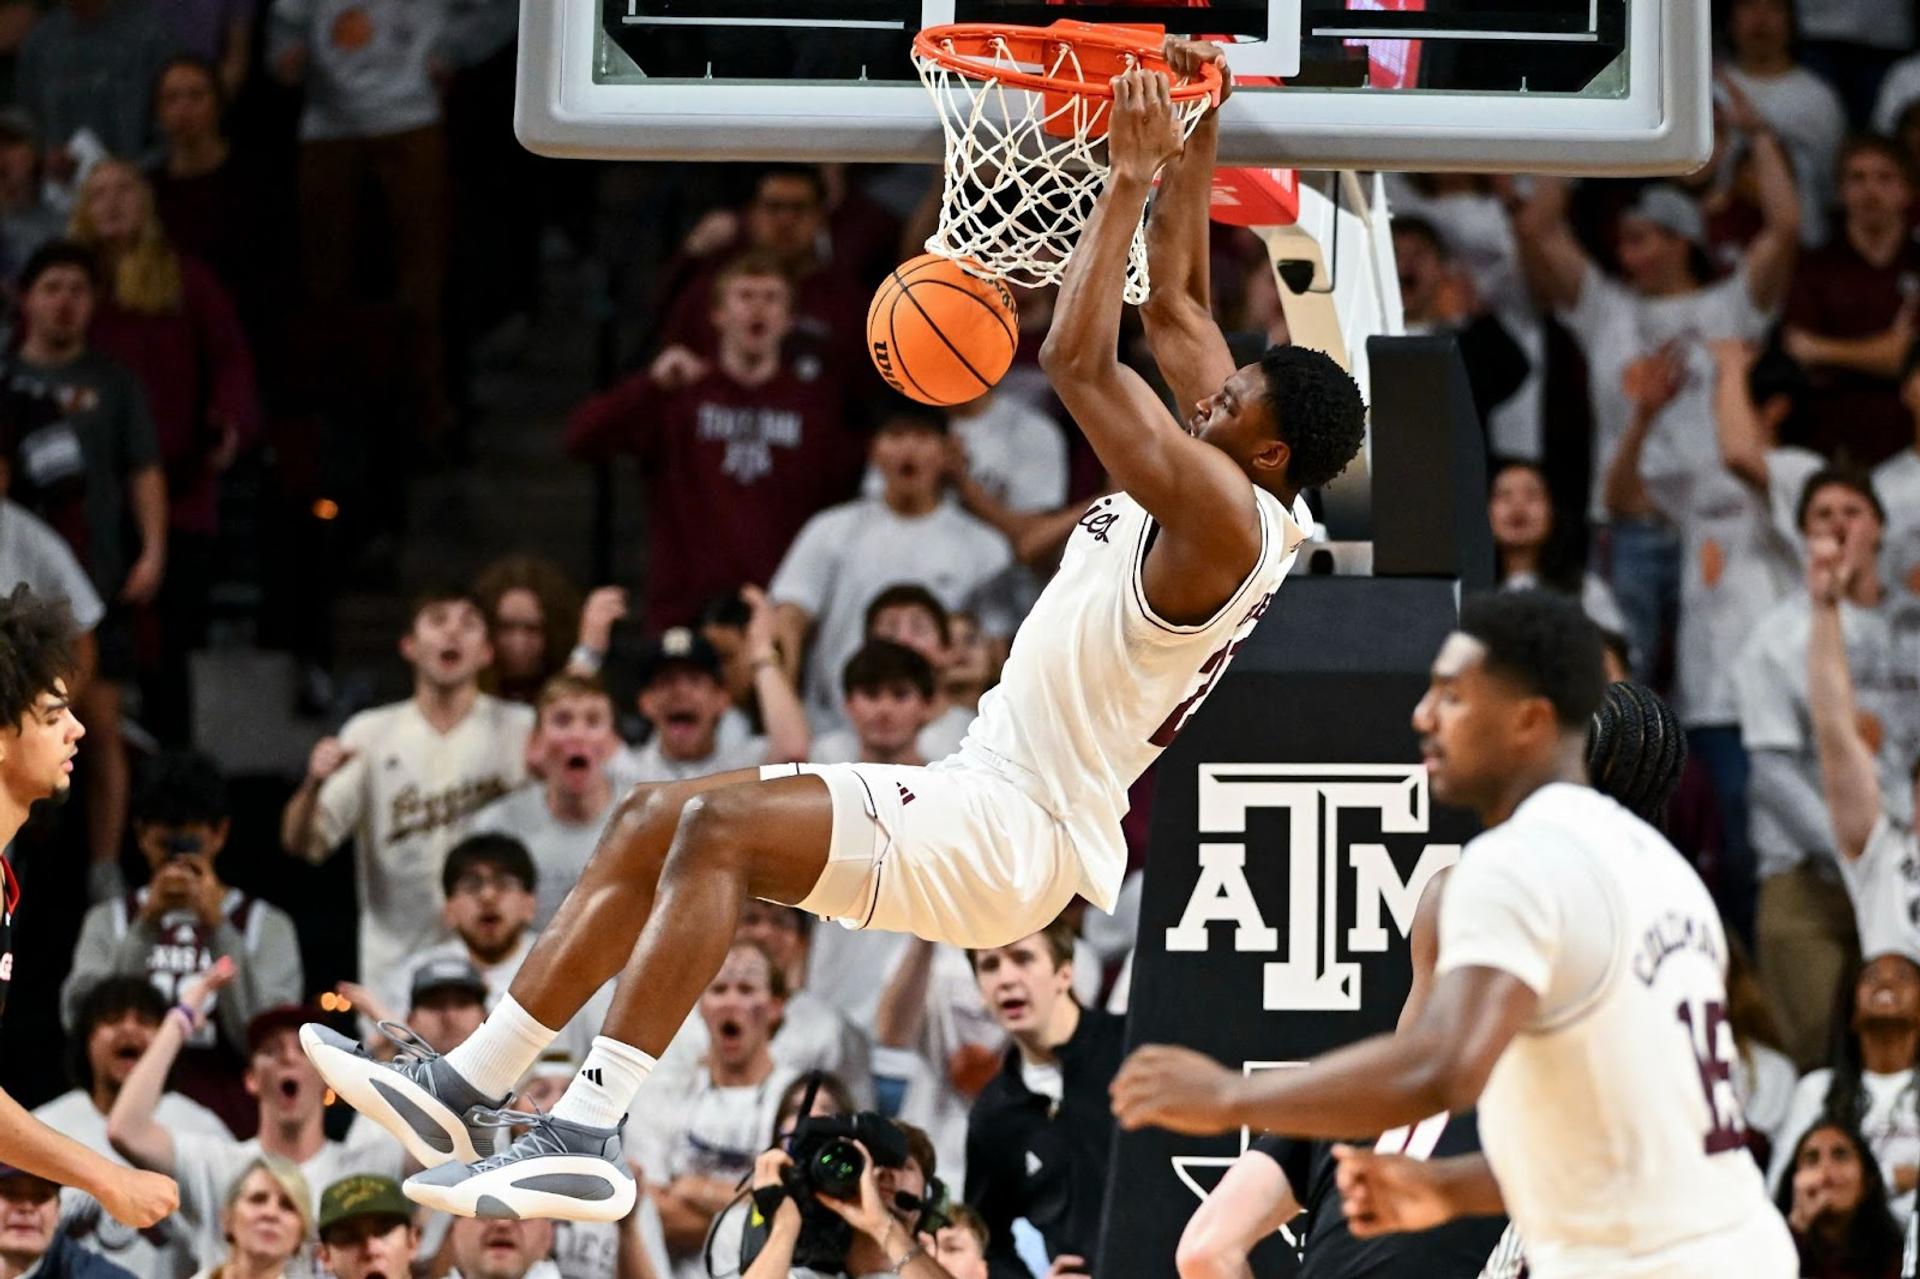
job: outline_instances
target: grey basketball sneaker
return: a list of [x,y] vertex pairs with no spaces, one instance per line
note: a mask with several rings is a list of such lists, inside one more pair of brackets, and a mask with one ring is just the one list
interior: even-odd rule
[[459,1216],[495,1219],[555,1219],[609,1223],[624,1219],[634,1208],[638,1187],[623,1158],[619,1129],[590,1127],[540,1114],[506,1110],[476,1113],[476,1124],[525,1129],[502,1153],[466,1167],[452,1162],[417,1174],[404,1183],[405,1194],[417,1204]]
[[301,1027],[300,1044],[327,1084],[343,1100],[390,1132],[423,1167],[436,1168],[449,1162],[472,1163],[492,1149],[490,1128],[468,1123],[470,1112],[490,1110],[504,1104],[509,1098],[483,1096],[411,1030],[397,1023],[381,1022],[379,1028],[403,1050],[391,1063],[374,1059],[362,1045],[316,1022]]

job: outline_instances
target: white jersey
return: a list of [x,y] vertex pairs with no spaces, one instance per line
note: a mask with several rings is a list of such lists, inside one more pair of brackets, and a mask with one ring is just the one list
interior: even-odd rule
[[1795,1250],[1748,1151],[1733,1073],[1737,1050],[1726,1007],[1726,945],[1715,904],[1690,866],[1658,833],[1610,799],[1586,787],[1555,783],[1533,793],[1505,823],[1475,838],[1454,870],[1441,904],[1438,974],[1477,965],[1515,975],[1540,997],[1538,1011],[1498,1061],[1476,1106],[1482,1144],[1537,1279],[1610,1276],[1668,1279],[1785,1279],[1795,1273]]
[[1294,559],[1311,517],[1299,499],[1291,515],[1276,497],[1254,488],[1262,541],[1259,556],[1240,587],[1205,623],[1178,626],[1156,616],[1147,600],[1141,572],[1157,525],[1145,509],[1125,493],[1104,497],[1090,507],[1067,542],[1060,566],[1017,634],[999,685],[987,693],[959,754],[1010,779],[1064,824],[1082,866],[1081,894],[1105,911],[1112,911],[1128,859],[1119,823],[1128,809],[1128,790],[1204,700],[1265,611]]
[[354,756],[323,783],[318,795],[311,852],[322,852],[353,836],[360,917],[359,973],[364,981],[396,968],[413,952],[443,940],[441,874],[447,851],[473,828],[473,818],[480,809],[519,786],[525,777],[525,744],[533,726],[534,710],[482,694],[459,724],[443,734],[434,729],[411,699],[362,712],[348,720],[338,739]]

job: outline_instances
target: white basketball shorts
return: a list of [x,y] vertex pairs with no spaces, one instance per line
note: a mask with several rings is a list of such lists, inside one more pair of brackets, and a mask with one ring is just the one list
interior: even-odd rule
[[833,830],[828,865],[799,908],[853,928],[876,928],[975,949],[1004,945],[1041,930],[1068,905],[1079,888],[1081,865],[1062,824],[1024,792],[988,769],[952,760],[933,767],[849,763],[764,766],[761,779],[810,774],[825,781],[833,800]]

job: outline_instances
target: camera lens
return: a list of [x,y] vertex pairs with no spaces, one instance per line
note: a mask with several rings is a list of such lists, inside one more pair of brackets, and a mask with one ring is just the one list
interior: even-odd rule
[[811,1181],[816,1191],[835,1199],[852,1200],[858,1197],[859,1181],[865,1166],[865,1159],[861,1152],[852,1142],[841,1137],[826,1142],[815,1155],[810,1164]]

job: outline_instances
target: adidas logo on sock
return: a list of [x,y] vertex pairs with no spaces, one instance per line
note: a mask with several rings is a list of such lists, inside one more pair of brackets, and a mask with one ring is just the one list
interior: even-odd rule
[[597,1087],[604,1087],[601,1068],[590,1068],[582,1071],[581,1076],[588,1082]]

